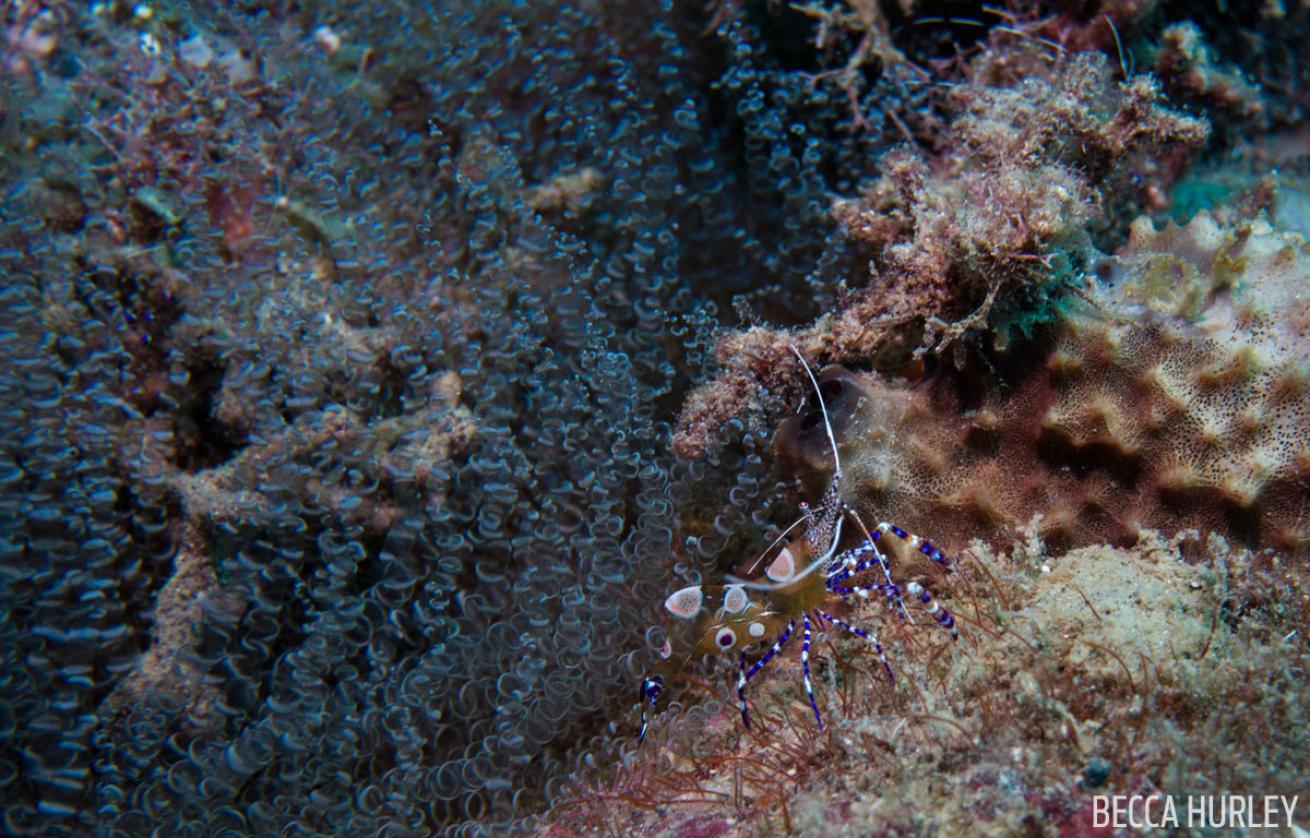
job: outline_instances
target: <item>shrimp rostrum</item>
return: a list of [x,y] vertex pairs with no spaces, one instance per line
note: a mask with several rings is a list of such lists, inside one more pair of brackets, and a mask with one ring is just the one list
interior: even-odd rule
[[688,663],[710,654],[732,653],[738,657],[735,687],[743,723],[749,730],[751,723],[746,697],[746,686],[799,634],[804,688],[820,730],[824,725],[811,682],[810,649],[814,632],[835,628],[867,640],[890,679],[896,677],[875,631],[835,617],[829,610],[849,597],[882,599],[900,618],[909,620],[911,608],[924,608],[953,639],[959,639],[954,617],[919,582],[898,583],[880,542],[888,534],[947,569],[952,563],[935,545],[893,524],[881,522],[871,529],[839,495],[842,471],[838,448],[821,386],[799,351],[792,347],[816,394],[834,466],[833,476],[816,508],[800,504],[801,516],[785,529],[740,578],[728,576],[723,583],[687,586],[670,594],[663,605],[674,622],[660,653],[662,661],[640,685],[641,728],[638,741],[645,738],[650,715],[668,678],[676,677]]

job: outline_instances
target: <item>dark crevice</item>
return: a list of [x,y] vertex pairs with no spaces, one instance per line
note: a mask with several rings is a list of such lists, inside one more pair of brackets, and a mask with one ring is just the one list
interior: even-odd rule
[[189,366],[190,387],[186,391],[188,398],[174,414],[175,464],[184,471],[193,472],[218,466],[229,461],[243,449],[246,443],[244,434],[221,421],[215,415],[216,404],[227,367],[215,359],[209,358]]

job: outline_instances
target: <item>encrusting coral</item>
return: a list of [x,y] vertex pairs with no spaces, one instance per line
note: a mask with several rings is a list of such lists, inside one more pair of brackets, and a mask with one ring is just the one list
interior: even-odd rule
[[[1058,548],[1098,543],[1131,544],[1143,528],[1219,530],[1250,546],[1269,546],[1296,554],[1310,551],[1310,313],[1310,252],[1301,236],[1274,230],[1265,221],[1221,223],[1204,213],[1187,225],[1156,231],[1146,218],[1134,224],[1129,241],[1115,256],[1098,259],[1090,287],[1062,304],[1058,318],[1031,339],[1018,338],[990,354],[991,367],[944,371],[916,387],[850,376],[865,398],[839,402],[833,412],[844,433],[845,493],[874,517],[920,528],[951,545],[1015,530],[1035,509],[1044,511],[1042,535]],[[814,427],[791,420],[779,432],[779,452],[803,473],[827,475],[828,459]]]

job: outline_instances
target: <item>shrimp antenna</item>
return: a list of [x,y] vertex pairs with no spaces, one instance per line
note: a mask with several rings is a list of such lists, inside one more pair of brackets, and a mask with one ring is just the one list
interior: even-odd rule
[[818,382],[806,360],[794,344],[788,343],[789,347],[799,360],[811,383],[818,399],[824,422],[826,432],[829,439],[835,466],[835,472],[834,481],[839,480],[842,472],[835,438],[824,400]]
[[[834,526],[833,538],[828,550],[814,560],[799,573],[782,582],[766,583],[742,579],[730,574],[728,578],[732,583],[754,590],[776,590],[788,587],[828,564],[836,553],[841,535],[842,518],[838,517]],[[806,360],[794,344],[788,343],[789,347],[799,360],[811,383],[818,399],[834,460],[835,472],[829,492],[835,497],[835,489],[841,478],[842,474],[838,450],[830,420],[818,382]],[[752,572],[763,558],[797,526],[803,522],[814,523],[808,508],[805,516],[794,522],[778,536],[751,566]]]

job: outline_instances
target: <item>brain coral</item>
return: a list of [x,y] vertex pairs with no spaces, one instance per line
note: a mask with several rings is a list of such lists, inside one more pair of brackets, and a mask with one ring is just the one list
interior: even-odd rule
[[[1274,230],[1265,222],[1223,224],[1204,213],[1186,225],[1157,231],[1144,219],[1134,224],[1129,241],[1116,255],[1099,260],[1090,289],[1064,306],[1060,320],[1035,337],[1017,339],[958,369],[948,369],[915,388],[863,380],[865,399],[838,402],[846,448],[847,491],[883,518],[919,527],[953,546],[1016,527],[1040,512],[1042,536],[1063,547],[1096,542],[1133,543],[1142,528],[1219,530],[1248,543],[1305,554],[1310,545],[1310,256],[1301,236]],[[828,465],[812,423],[788,424],[779,432],[778,449],[804,472],[822,474]]]

